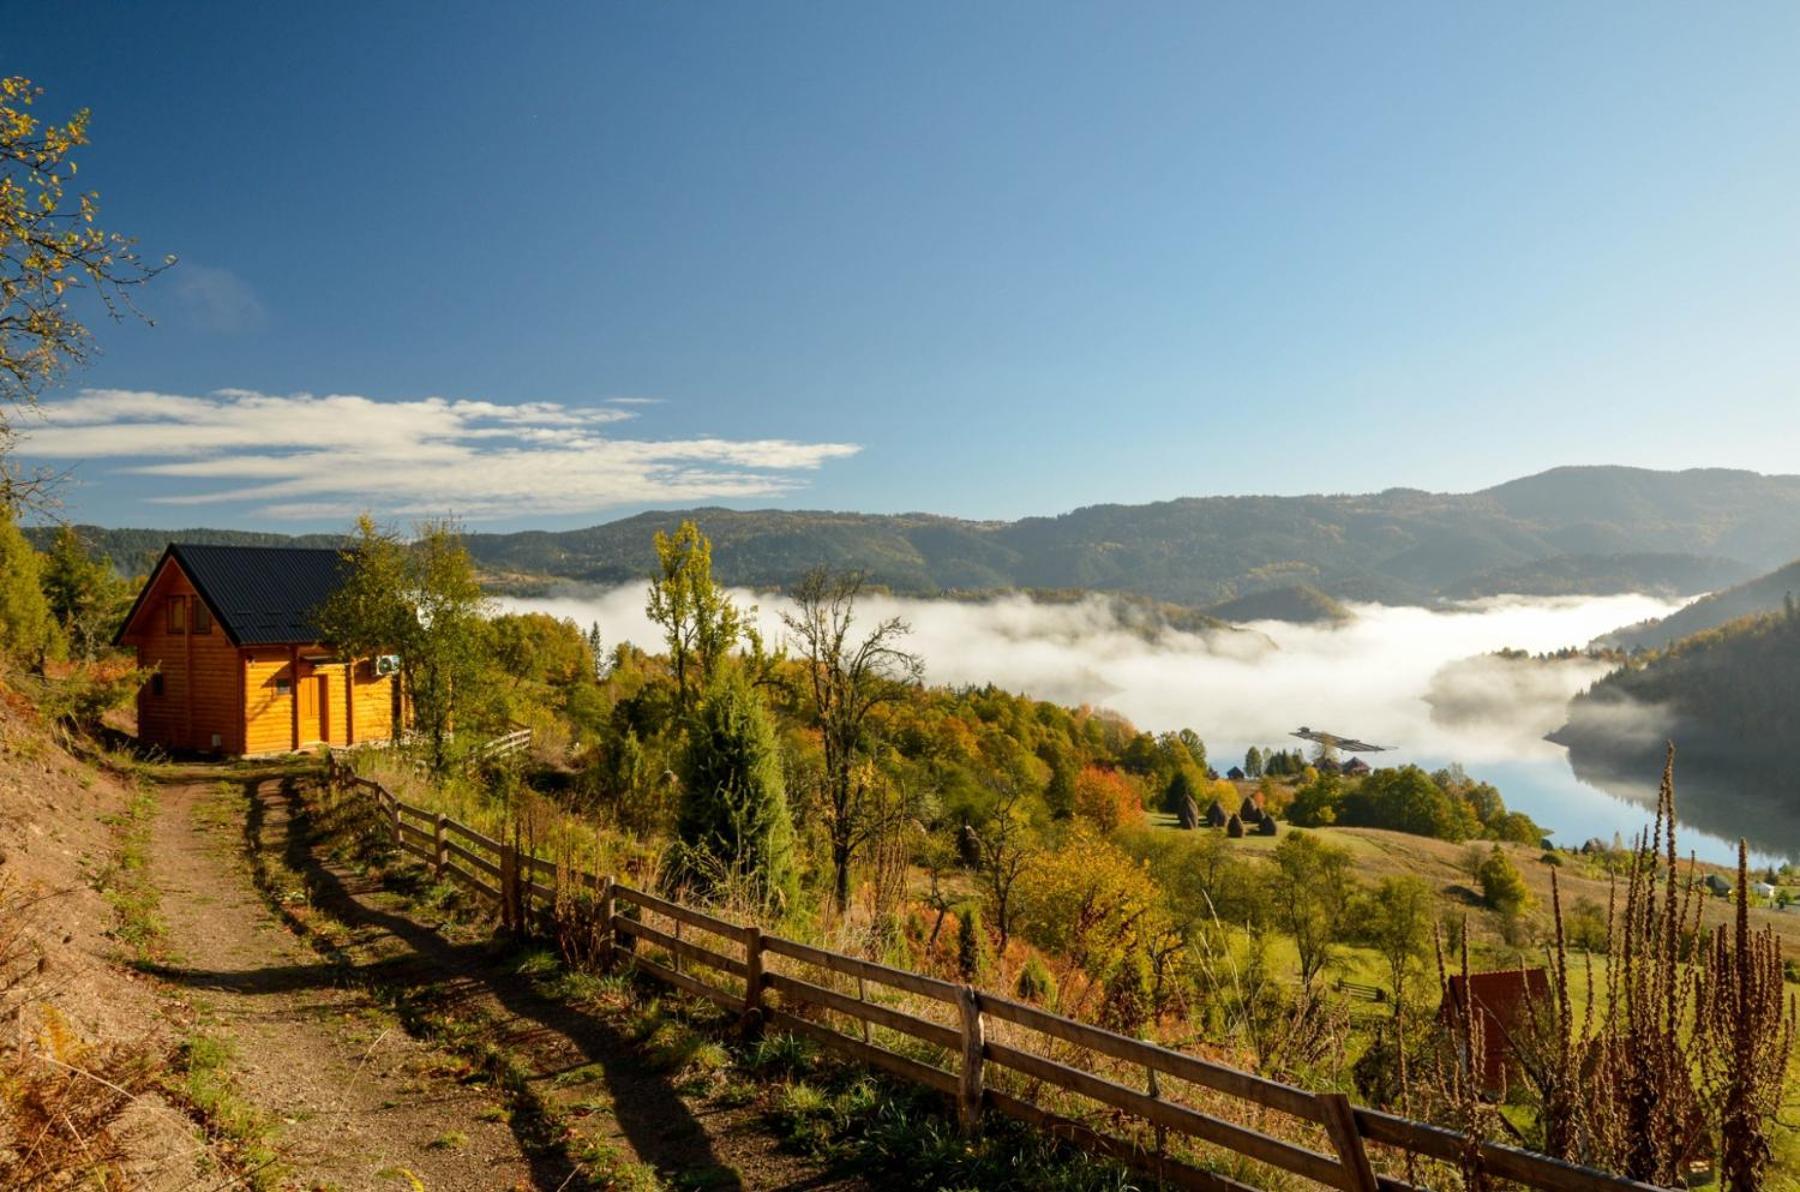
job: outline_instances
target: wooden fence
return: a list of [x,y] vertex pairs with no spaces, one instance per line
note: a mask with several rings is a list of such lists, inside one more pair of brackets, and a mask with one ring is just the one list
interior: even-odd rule
[[[988,1109],[1024,1121],[1066,1142],[1126,1163],[1165,1184],[1182,1188],[1248,1190],[1252,1185],[1169,1153],[1168,1137],[1184,1136],[1317,1184],[1353,1192],[1414,1192],[1415,1186],[1374,1167],[1369,1144],[1460,1168],[1476,1161],[1488,1177],[1555,1192],[1644,1192],[1652,1186],[1351,1103],[1344,1093],[1309,1091],[1063,1017],[1020,1001],[776,936],[625,885],[608,876],[571,871],[394,796],[378,783],[352,775],[333,760],[330,781],[369,792],[397,847],[493,902],[504,927],[526,932],[563,897],[579,899],[593,926],[603,959],[628,950],[638,971],[741,1016],[747,1027],[792,1033],[841,1056],[942,1093],[955,1102],[962,1129],[973,1134]],[[1070,1095],[1106,1106],[1111,1123],[1138,1121],[1153,1141],[1126,1138],[1068,1115]],[[1287,1127],[1278,1134],[1221,1115],[1230,1109],[1266,1128],[1277,1114]],[[851,1021],[853,1034],[831,1025],[832,1015]],[[854,981],[855,995],[830,986]]]

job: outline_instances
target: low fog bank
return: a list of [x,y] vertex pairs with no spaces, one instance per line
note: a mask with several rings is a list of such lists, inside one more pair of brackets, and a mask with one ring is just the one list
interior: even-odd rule
[[[992,683],[1060,703],[1105,705],[1153,732],[1191,726],[1222,763],[1252,744],[1292,744],[1287,734],[1303,724],[1395,747],[1394,759],[1469,763],[1558,757],[1562,751],[1541,738],[1561,723],[1568,699],[1608,669],[1597,661],[1467,661],[1507,646],[1536,653],[1584,644],[1608,630],[1672,612],[1680,603],[1642,595],[1551,598],[1495,597],[1436,609],[1353,604],[1354,620],[1336,626],[1259,622],[1237,631],[1147,631],[1098,594],[1074,603],[1043,603],[1015,594],[978,603],[870,595],[858,607],[866,623],[897,614],[913,625],[910,644],[926,661],[928,682],[949,685]],[[662,650],[660,633],[644,614],[645,588],[564,588],[546,596],[505,598],[497,602],[508,611],[540,611],[599,626],[607,645],[631,641],[650,651]],[[757,606],[756,618],[770,643],[780,640],[783,599],[740,591],[733,594],[741,607]]]

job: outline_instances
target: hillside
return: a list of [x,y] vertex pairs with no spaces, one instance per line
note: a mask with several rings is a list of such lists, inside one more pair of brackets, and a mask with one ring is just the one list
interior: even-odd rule
[[1701,598],[1667,617],[1621,628],[1598,639],[1597,644],[1627,649],[1661,649],[1691,635],[1721,626],[1743,617],[1780,611],[1789,595],[1800,594],[1800,560],[1773,572]]
[[1251,593],[1209,608],[1207,613],[1223,620],[1237,623],[1270,620],[1304,624],[1311,623],[1338,622],[1350,619],[1351,614],[1342,604],[1310,585],[1287,586]]
[[[1405,603],[1507,590],[1534,595],[1648,589],[1693,593],[1714,588],[1800,555],[1800,477],[1722,470],[1665,472],[1609,467],[1562,468],[1470,494],[1438,494],[1398,488],[1371,495],[1204,497],[1137,505],[1096,505],[1057,516],[988,523],[924,514],[882,515],[809,511],[703,509],[645,513],[579,530],[471,534],[468,545],[489,569],[610,584],[640,578],[653,565],[652,533],[692,516],[712,538],[716,573],[732,585],[783,586],[817,563],[864,568],[876,583],[912,594],[1016,588],[1071,588],[1126,591],[1203,608],[1271,589],[1307,584],[1336,599]],[[139,570],[171,534],[163,531],[95,530],[94,544],[124,570]],[[279,537],[226,531],[181,531],[189,541],[279,541]]]
[[1745,618],[1689,636],[1638,664],[1612,672],[1570,703],[1569,720],[1551,738],[1568,747],[1577,775],[1602,787],[1613,787],[1615,775],[1651,772],[1666,740],[1675,741],[1687,793],[1683,813],[1698,825],[1728,837],[1743,835],[1771,851],[1788,852],[1800,847],[1800,777],[1793,767],[1793,742],[1800,738],[1800,614],[1785,612]]

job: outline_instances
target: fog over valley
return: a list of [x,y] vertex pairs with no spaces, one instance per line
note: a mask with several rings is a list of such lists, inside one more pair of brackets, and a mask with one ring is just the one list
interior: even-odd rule
[[[1501,648],[1543,653],[1585,644],[1612,629],[1672,613],[1682,602],[1635,594],[1594,597],[1497,597],[1431,608],[1353,604],[1348,622],[1303,625],[1270,621],[1195,633],[1148,622],[1141,609],[1097,594],[1062,604],[1011,594],[978,601],[867,596],[857,614],[864,624],[897,614],[913,627],[909,646],[925,659],[927,682],[946,685],[993,684],[1063,704],[1102,704],[1152,732],[1191,727],[1206,740],[1213,763],[1223,771],[1251,745],[1295,746],[1289,734],[1303,724],[1393,748],[1366,758],[1373,764],[1462,765],[1499,786],[1508,803],[1532,815],[1565,843],[1637,830],[1646,819],[1646,808],[1577,781],[1561,747],[1542,739],[1565,721],[1568,700],[1610,669],[1606,662],[1581,657],[1552,662],[1488,657]],[[543,595],[500,599],[507,611],[539,611],[599,626],[607,647],[625,640],[654,652],[663,649],[660,631],[645,616],[645,588],[568,586]],[[733,599],[750,608],[770,644],[781,641],[783,596],[737,589]],[[1705,856],[1728,859],[1729,845],[1690,831],[1686,841]],[[1612,785],[1613,793],[1648,799],[1658,776],[1649,772],[1641,781]],[[1655,710],[1645,710],[1632,730],[1656,734]]]

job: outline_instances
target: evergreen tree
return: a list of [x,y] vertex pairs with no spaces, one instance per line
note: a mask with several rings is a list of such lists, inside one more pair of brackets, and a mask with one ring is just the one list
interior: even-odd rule
[[758,898],[781,901],[792,897],[796,881],[793,828],[774,729],[755,691],[735,668],[720,676],[692,723],[681,759],[683,794],[676,825],[682,847],[676,869],[676,879],[706,889],[728,882],[746,882]]
[[959,975],[967,983],[977,983],[989,967],[990,956],[986,936],[982,926],[978,909],[971,903],[966,903],[957,910],[958,930],[958,947],[957,962]]
[[1196,803],[1197,789],[1185,770],[1176,770],[1164,791],[1162,805],[1164,811],[1180,816],[1184,806]]
[[131,599],[130,586],[117,578],[107,565],[93,558],[74,528],[61,527],[43,564],[41,585],[52,614],[73,654],[91,660],[106,647]]

